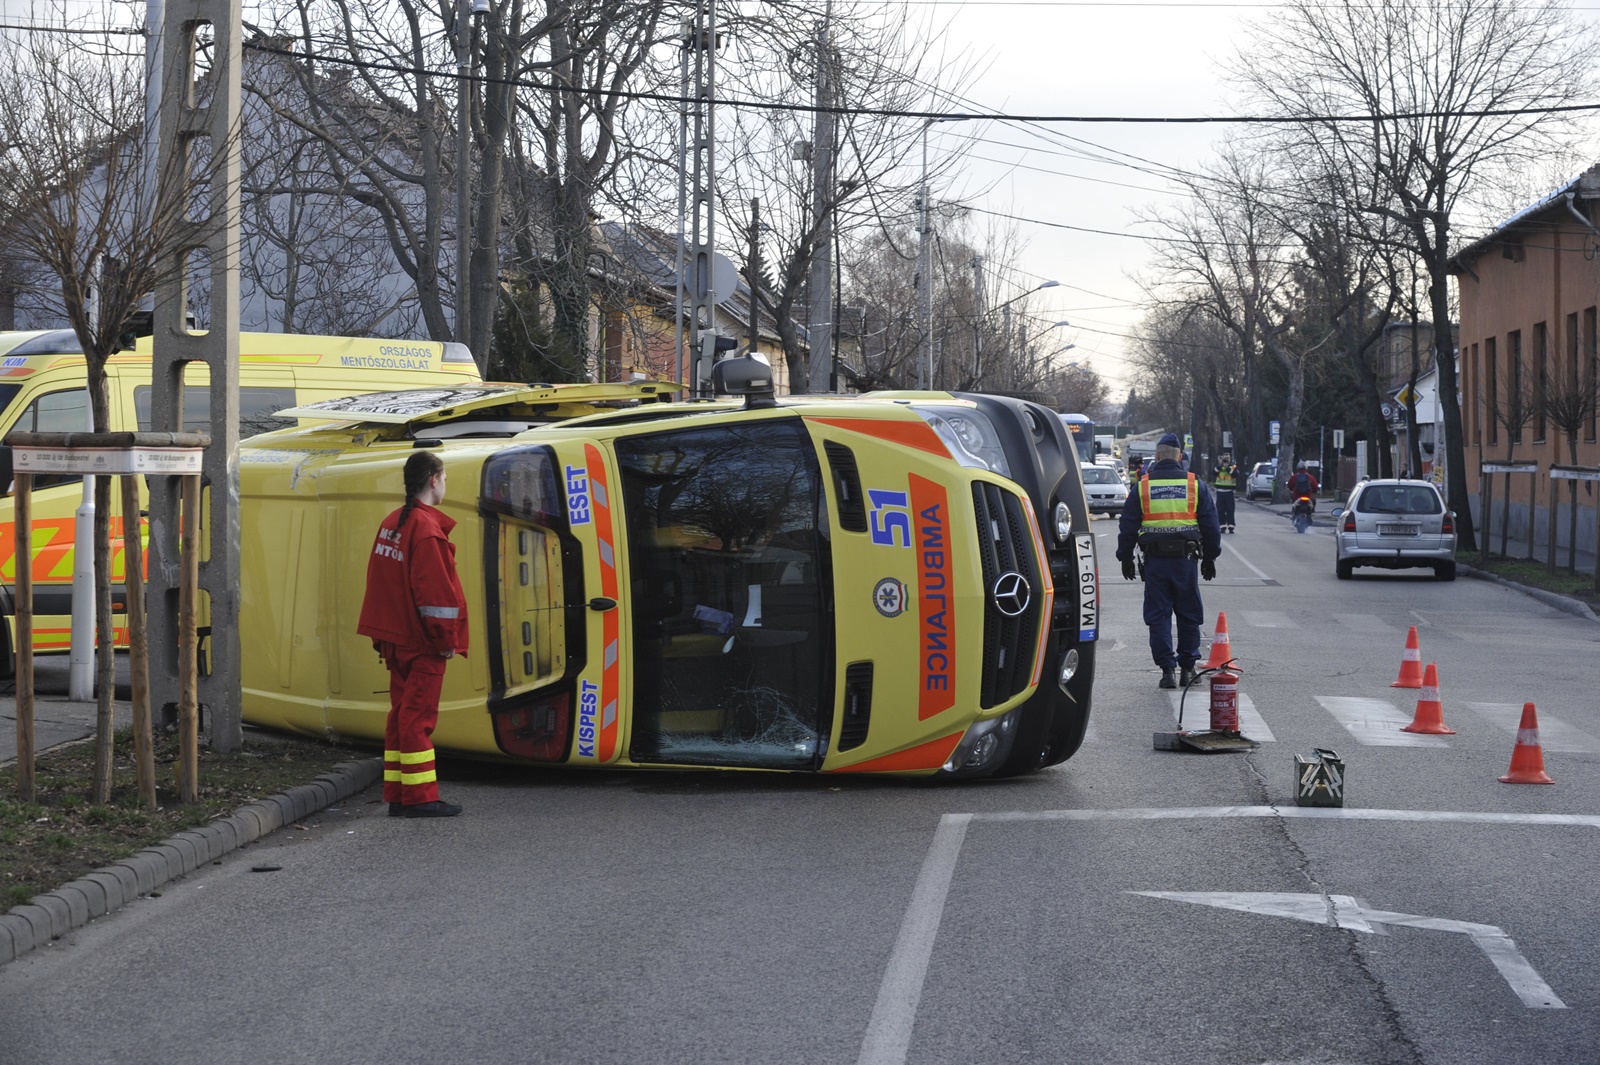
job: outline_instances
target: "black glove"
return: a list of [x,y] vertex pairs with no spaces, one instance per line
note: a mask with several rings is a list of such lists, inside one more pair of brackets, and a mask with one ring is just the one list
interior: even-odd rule
[[1216,574],[1215,559],[1205,559],[1201,561],[1200,570],[1201,575],[1204,580],[1209,581],[1215,578]]
[[1136,579],[1136,572],[1134,560],[1131,557],[1126,559],[1122,560],[1122,573],[1125,579],[1131,581]]

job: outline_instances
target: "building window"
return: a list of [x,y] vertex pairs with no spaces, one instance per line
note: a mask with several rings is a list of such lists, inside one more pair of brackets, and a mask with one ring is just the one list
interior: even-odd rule
[[1468,401],[1467,409],[1472,431],[1473,445],[1481,445],[1482,439],[1481,429],[1483,414],[1481,406],[1481,386],[1479,354],[1479,344],[1473,344],[1470,348],[1469,362]]
[[1491,337],[1484,340],[1485,364],[1485,423],[1489,444],[1493,445],[1498,443],[1498,388],[1497,343],[1495,338]]
[[[1587,394],[1594,395],[1597,385],[1597,371],[1600,371],[1600,360],[1597,356],[1597,307],[1589,307],[1583,313],[1583,350],[1585,354],[1585,389]],[[1595,442],[1597,435],[1597,413],[1595,405],[1591,405],[1587,430],[1585,438],[1587,442]]]
[[1547,417],[1548,375],[1548,332],[1546,323],[1540,322],[1534,326],[1534,405],[1535,443],[1543,443],[1547,438],[1548,421]]
[[1527,401],[1522,362],[1521,330],[1508,333],[1508,384],[1506,400],[1506,413],[1509,441],[1514,445],[1522,443],[1523,429],[1527,422]]

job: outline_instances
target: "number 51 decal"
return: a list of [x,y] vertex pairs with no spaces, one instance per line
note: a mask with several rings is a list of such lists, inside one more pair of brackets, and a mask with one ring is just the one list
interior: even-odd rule
[[868,494],[870,504],[869,521],[872,542],[877,545],[911,547],[911,535],[908,498],[907,492],[869,489]]

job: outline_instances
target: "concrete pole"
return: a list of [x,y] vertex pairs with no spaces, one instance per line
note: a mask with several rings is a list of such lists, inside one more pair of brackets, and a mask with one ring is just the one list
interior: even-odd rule
[[916,374],[916,386],[921,389],[932,388],[932,308],[931,285],[931,253],[927,171],[928,167],[928,131],[935,119],[925,119],[922,130],[922,161],[919,199],[918,285],[918,329],[920,333]]
[[457,0],[455,11],[455,44],[457,64],[457,151],[456,260],[456,341],[471,346],[471,260],[472,242],[470,170],[471,164],[471,47],[473,26],[471,0]]
[[808,309],[808,345],[809,349],[808,392],[815,393],[827,392],[832,361],[832,342],[833,324],[831,320],[833,279],[832,246],[832,226],[834,191],[834,145],[837,116],[832,113],[834,94],[830,32],[831,4],[829,0],[817,36],[817,51],[815,137],[812,156],[812,194],[814,239],[810,273]]

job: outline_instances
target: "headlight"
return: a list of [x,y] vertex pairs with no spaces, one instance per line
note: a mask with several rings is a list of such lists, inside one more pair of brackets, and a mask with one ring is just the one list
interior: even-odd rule
[[1060,543],[1067,543],[1071,537],[1072,523],[1071,510],[1065,502],[1057,502],[1054,513],[1054,529],[1056,540]]
[[1000,717],[979,721],[972,725],[943,767],[943,773],[961,775],[991,770],[1009,755],[1022,709],[1018,707]]
[[1073,648],[1061,659],[1058,681],[1059,686],[1065,691],[1068,684],[1077,671],[1079,664],[1079,654],[1077,649]]
[[974,409],[949,407],[930,408],[914,407],[943,441],[955,460],[965,466],[987,470],[1007,477],[1011,476],[1004,452],[992,423],[985,415]]

